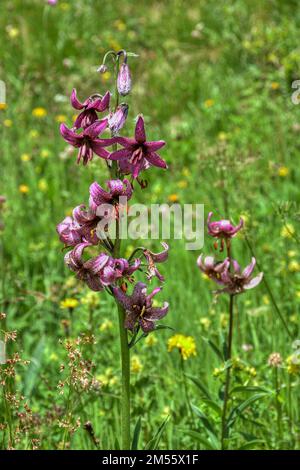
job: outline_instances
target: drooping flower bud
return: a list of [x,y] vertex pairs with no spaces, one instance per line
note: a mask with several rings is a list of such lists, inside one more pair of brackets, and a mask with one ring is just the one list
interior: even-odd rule
[[124,103],[121,103],[117,108],[116,112],[111,115],[108,120],[108,122],[109,128],[114,135],[118,134],[118,133],[123,127],[126,121],[128,113],[128,105]]
[[128,62],[123,62],[120,67],[120,68],[117,79],[117,88],[120,95],[125,96],[129,94],[131,89],[131,75],[129,67],[127,63]]
[[107,70],[108,70],[106,65],[105,64],[101,64],[99,68],[98,67],[97,72],[101,73],[102,74],[107,72]]

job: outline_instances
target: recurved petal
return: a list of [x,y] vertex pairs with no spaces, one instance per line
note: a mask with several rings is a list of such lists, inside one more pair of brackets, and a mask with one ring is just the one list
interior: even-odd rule
[[95,154],[96,154],[100,157],[106,159],[108,159],[110,154],[109,153],[105,148],[104,150],[104,146],[102,142],[97,140],[93,140],[90,144],[91,148]]
[[133,152],[129,149],[125,148],[117,150],[116,151],[111,153],[109,157],[110,160],[122,160],[130,157],[132,153]]
[[142,116],[140,115],[139,115],[136,123],[135,132],[135,140],[139,143],[144,143],[146,140],[145,128],[144,124],[144,120]]
[[151,255],[152,259],[155,263],[159,263],[164,262],[168,259],[169,250],[169,246],[167,243],[163,242],[161,242],[161,246],[162,245],[164,249],[163,251],[159,253],[155,253],[151,252]]
[[95,182],[93,183],[92,183],[89,189],[89,192],[91,197],[93,201],[97,206],[104,203],[109,202],[111,199],[111,195],[106,191],[96,182]]
[[251,289],[255,287],[261,282],[263,277],[263,273],[261,272],[255,277],[250,280],[243,286],[245,290]]
[[161,140],[162,141],[153,141],[145,142],[144,145],[150,153],[153,152],[155,152],[160,149],[165,145],[165,141]]
[[72,91],[70,100],[73,108],[79,110],[83,109],[84,105],[78,100],[77,95],[77,93],[75,87]]
[[104,268],[107,264],[109,260],[109,256],[108,255],[104,253],[100,253],[98,256],[90,259],[84,263],[83,267],[91,272],[91,273],[96,274]]
[[166,302],[164,302],[163,306],[159,308],[160,307],[151,307],[151,308],[147,310],[146,314],[144,316],[145,319],[151,321],[155,321],[159,320],[165,316],[167,315],[169,308],[169,304]]
[[243,271],[242,276],[246,279],[250,277],[255,267],[256,263],[256,260],[253,256],[251,262]]
[[100,112],[102,112],[108,108],[109,107],[110,97],[110,93],[111,92],[107,91],[101,100],[100,100],[94,103],[94,109],[95,109]]
[[107,182],[107,186],[108,186],[112,196],[116,196],[121,194],[123,191],[123,184],[122,180],[118,179],[114,179],[116,180],[108,180]]
[[116,299],[123,307],[126,311],[131,311],[132,307],[134,304],[134,303],[131,296],[126,295],[119,287],[114,287],[112,288],[113,294]]
[[84,130],[84,135],[88,136],[89,137],[93,140],[97,138],[107,127],[108,123],[108,119],[102,119],[102,120],[94,122],[94,123]]
[[78,147],[81,145],[82,139],[82,134],[77,134],[66,126],[63,122],[60,126],[60,132],[63,138],[70,144],[76,147]]
[[145,157],[148,161],[148,162],[157,167],[167,169],[167,164],[157,153],[153,152],[147,152],[145,156]]

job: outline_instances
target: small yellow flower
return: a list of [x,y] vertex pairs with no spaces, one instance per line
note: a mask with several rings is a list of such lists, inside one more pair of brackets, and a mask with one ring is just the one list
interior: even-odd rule
[[268,305],[270,304],[270,300],[268,296],[269,295],[263,295],[262,300],[262,301],[264,305]]
[[291,258],[296,256],[297,254],[298,253],[294,250],[288,250],[287,254],[289,255],[287,256]]
[[290,355],[286,360],[287,368],[287,372],[292,375],[298,375],[300,372],[300,365],[299,358],[295,355]]
[[280,84],[277,82],[272,82],[271,85],[271,89],[274,90],[278,90],[280,88]]
[[10,119],[6,119],[3,121],[3,125],[6,127],[12,127],[13,123],[14,122]]
[[100,299],[99,300],[99,296],[96,292],[90,291],[88,291],[85,296],[81,298],[81,303],[90,307],[90,308],[94,308],[99,305]]
[[37,107],[32,110],[32,115],[37,118],[44,118],[47,114],[47,112],[45,108],[41,107]]
[[126,29],[126,25],[123,21],[118,19],[119,20],[114,21],[114,23],[113,23],[115,27],[118,31],[125,31]]
[[131,366],[130,364],[131,372],[134,373],[139,373],[143,368],[143,366],[138,356],[137,355],[133,355],[131,359]]
[[60,302],[60,308],[63,309],[73,309],[77,307],[79,303],[77,299],[73,298],[66,298]]
[[288,270],[291,272],[299,272],[300,270],[300,266],[299,262],[295,261],[297,260],[292,260],[288,265]]
[[209,318],[205,317],[204,317],[200,319],[200,323],[206,331],[208,330],[211,324],[211,320]]
[[61,114],[57,115],[55,118],[56,122],[61,123],[63,123],[67,121],[67,117],[65,115]]
[[158,341],[155,335],[151,334],[146,337],[145,342],[146,346],[151,347],[155,345]]
[[205,99],[204,106],[205,108],[209,108],[213,106],[215,102],[213,99],[207,99],[206,101]]
[[7,109],[7,104],[5,103],[0,102],[0,110],[4,110]]
[[181,189],[183,189],[187,188],[188,184],[189,183],[185,180],[180,180],[177,184],[177,186]]
[[10,25],[8,25],[6,29],[8,36],[12,39],[14,39],[19,36],[19,29]]
[[296,293],[296,297],[299,298],[300,298],[300,291],[297,291]]
[[38,137],[39,137],[39,133],[36,129],[32,129],[31,131],[30,129],[29,136],[30,138],[34,139]]
[[29,189],[30,190],[28,186],[24,184],[21,184],[19,187],[19,192],[23,194],[25,194],[29,193]]
[[223,141],[223,142],[227,140],[228,138],[228,134],[222,131],[223,132],[219,132],[218,136],[218,140]]
[[282,227],[281,233],[281,237],[286,238],[292,238],[295,234],[295,229],[293,225],[289,223]]
[[47,181],[43,178],[41,179],[40,179],[38,183],[38,187],[40,191],[45,192],[48,190],[48,185]]
[[63,11],[68,11],[70,8],[70,4],[69,4],[66,2],[62,2],[60,3],[59,4],[59,8]]
[[45,159],[49,157],[50,153],[48,149],[42,149],[41,152],[41,158]]
[[174,193],[175,194],[170,194],[168,197],[169,202],[170,202],[174,203],[179,201],[179,199],[178,195]]
[[49,357],[50,361],[56,362],[58,359],[58,357],[56,353],[51,353]]
[[173,349],[177,348],[179,351],[183,359],[186,360],[190,357],[193,356],[197,356],[195,339],[191,336],[186,336],[181,334],[177,334],[168,339],[168,350],[170,353]]
[[28,154],[25,153],[21,155],[21,159],[23,162],[27,162],[31,160],[31,156]]
[[190,176],[190,172],[189,168],[185,167],[182,169],[182,175],[186,177]]
[[113,327],[113,322],[110,320],[106,318],[102,323],[99,328],[100,331],[103,332],[109,330],[111,330]]
[[161,418],[164,419],[168,417],[169,416],[171,412],[171,408],[169,406],[165,406],[163,409],[162,413],[161,414]]
[[285,177],[289,175],[289,170],[288,168],[284,166],[280,166],[278,169],[278,176],[283,177]]
[[220,318],[220,323],[222,328],[226,328],[228,324],[228,315],[225,313],[221,313]]

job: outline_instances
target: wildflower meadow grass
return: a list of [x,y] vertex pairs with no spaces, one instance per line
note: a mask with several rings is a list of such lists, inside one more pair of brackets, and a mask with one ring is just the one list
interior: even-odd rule
[[[299,309],[300,297],[300,240],[299,153],[300,109],[297,96],[300,87],[299,10],[296,0],[180,1],[86,1],[3,0],[3,13],[0,17],[0,119],[1,151],[0,222],[1,281],[0,298],[0,449],[45,450],[174,450],[298,450],[300,431],[299,401],[300,357]],[[173,237],[141,237],[146,222],[134,225],[137,236],[121,239],[121,221],[137,203],[150,215],[152,204],[163,204],[162,218],[171,206],[185,210],[185,205],[204,205],[203,247],[187,250],[186,239]],[[189,217],[196,224],[195,211]]]

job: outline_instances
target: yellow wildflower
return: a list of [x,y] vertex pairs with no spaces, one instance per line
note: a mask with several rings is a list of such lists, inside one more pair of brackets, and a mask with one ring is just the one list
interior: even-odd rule
[[98,305],[100,301],[99,296],[96,292],[90,291],[88,291],[85,296],[81,298],[81,303],[88,306],[92,308],[94,308]]
[[126,29],[126,25],[123,21],[118,19],[119,20],[114,21],[114,25],[117,30],[120,31],[125,31]]
[[290,355],[286,360],[287,368],[287,372],[292,375],[296,375],[300,373],[300,365],[299,358],[295,355]]
[[66,298],[60,302],[60,308],[63,309],[73,309],[77,307],[79,303],[77,299],[73,298]]
[[59,4],[59,8],[63,11],[68,11],[70,8],[70,4],[69,4],[66,2],[62,2],[60,3]]
[[147,336],[145,340],[145,344],[149,347],[151,347],[155,345],[158,341],[155,335],[151,334]]
[[171,194],[168,196],[168,200],[173,203],[178,202],[179,198],[177,194],[173,193],[175,194]]
[[31,160],[31,156],[28,154],[25,153],[21,155],[21,159],[23,162],[27,162]]
[[186,360],[190,357],[192,356],[196,356],[197,352],[196,351],[196,346],[195,339],[191,336],[186,336],[181,334],[177,334],[168,339],[168,350],[170,353],[173,349],[177,348],[179,351],[183,359]]
[[298,253],[294,250],[288,250],[287,255],[288,253],[288,257],[292,258],[290,257],[295,257],[297,254]]
[[289,175],[289,169],[285,166],[280,166],[278,169],[278,176],[283,177],[285,177]]
[[12,127],[13,123],[14,122],[10,119],[6,119],[3,121],[3,125],[6,127]]
[[37,107],[32,110],[32,115],[37,118],[44,118],[47,114],[47,112],[45,108],[41,107]]
[[186,177],[190,176],[190,172],[189,168],[185,167],[182,169],[182,175]]
[[130,365],[132,374],[133,373],[138,373],[142,370],[143,366],[138,356],[137,355],[133,355],[131,359],[131,363]]
[[43,178],[39,180],[38,185],[39,190],[43,192],[47,191],[48,187],[48,183],[47,183],[46,179]]
[[208,330],[211,324],[211,320],[209,318],[205,317],[204,317],[200,319],[200,323],[206,331],[207,330]]
[[51,353],[49,357],[50,361],[53,361],[54,362],[58,360],[58,357],[56,353]]
[[270,303],[270,301],[268,295],[263,295],[262,300],[263,304],[265,305],[269,305]]
[[19,187],[19,192],[23,194],[27,194],[29,191],[29,187],[27,185],[23,184],[22,183]]
[[65,115],[61,114],[57,115],[55,118],[56,122],[61,123],[63,123],[67,121],[67,117]]
[[109,330],[111,330],[113,327],[113,322],[110,320],[106,318],[105,318],[99,328],[100,331],[103,332]]
[[7,104],[2,102],[0,102],[0,110],[4,110],[7,109]]
[[29,136],[30,138],[34,139],[38,137],[39,137],[39,133],[36,129],[32,129],[31,131],[30,129]]
[[19,36],[19,29],[11,25],[8,25],[6,28],[7,33],[10,38],[13,39],[14,39]]
[[281,233],[281,237],[286,238],[291,238],[293,237],[295,233],[295,229],[293,225],[289,223],[282,227]]
[[213,106],[214,104],[214,100],[212,99],[207,99],[206,101],[205,99],[204,106],[205,108],[209,108]]
[[300,266],[299,262],[295,261],[297,260],[292,260],[288,265],[288,270],[291,272],[299,272],[300,270]]
[[278,90],[280,88],[280,84],[277,82],[272,82],[271,85],[271,89],[274,90]]
[[222,131],[223,132],[219,132],[218,136],[218,140],[223,141],[223,142],[227,140],[228,138],[228,134]]
[[103,82],[107,82],[110,78],[111,77],[111,73],[108,71],[104,72],[106,73],[101,74],[101,78]]
[[49,157],[50,153],[48,149],[42,149],[41,152],[41,158],[45,159]]
[[177,184],[180,189],[182,189],[187,188],[188,184],[189,183],[185,180],[180,180]]

